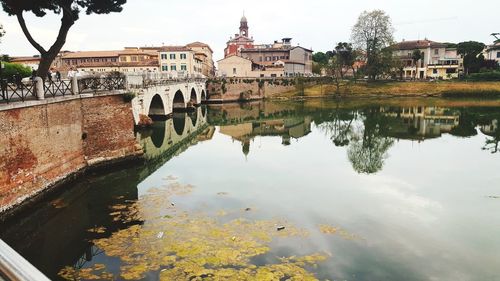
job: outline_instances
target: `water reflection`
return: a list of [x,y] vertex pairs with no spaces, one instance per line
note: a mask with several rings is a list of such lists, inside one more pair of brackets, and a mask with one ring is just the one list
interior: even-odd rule
[[137,133],[136,138],[145,151],[146,163],[100,176],[88,176],[74,184],[66,191],[35,207],[31,214],[25,214],[6,225],[0,226],[0,236],[55,281],[60,278],[89,280],[97,277],[121,280],[204,279],[232,280],[238,276],[259,279],[313,278],[336,280],[496,280],[500,277],[496,267],[500,242],[496,234],[500,230],[494,222],[500,209],[497,199],[498,157],[500,102],[470,102],[447,100],[415,101],[404,100],[348,102],[315,100],[302,102],[262,102],[201,107],[194,113],[175,114],[172,118]]

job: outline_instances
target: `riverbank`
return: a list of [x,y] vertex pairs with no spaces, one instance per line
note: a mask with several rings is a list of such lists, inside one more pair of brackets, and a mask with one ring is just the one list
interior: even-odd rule
[[[345,97],[365,97],[369,96],[380,97],[463,97],[494,96],[500,96],[500,82],[473,82],[451,81],[436,81],[434,82],[359,82],[341,86],[340,91],[340,96]],[[317,84],[304,88],[303,92],[289,91],[271,96],[268,98],[314,97],[334,96],[336,92],[336,86],[331,84]]]

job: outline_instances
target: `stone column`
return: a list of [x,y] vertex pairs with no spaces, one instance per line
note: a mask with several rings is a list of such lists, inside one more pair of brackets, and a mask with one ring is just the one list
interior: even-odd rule
[[71,78],[71,90],[73,95],[77,95],[79,94],[78,83],[78,78],[75,76]]
[[45,95],[44,90],[44,82],[42,78],[40,77],[36,77],[34,78],[36,94],[38,100],[44,100],[45,97],[43,96]]

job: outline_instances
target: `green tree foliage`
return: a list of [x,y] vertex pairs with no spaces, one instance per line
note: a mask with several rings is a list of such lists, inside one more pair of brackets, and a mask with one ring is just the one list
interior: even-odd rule
[[464,65],[466,76],[470,73],[476,73],[480,70],[483,60],[484,62],[484,57],[482,53],[485,47],[484,43],[473,41],[468,41],[466,42],[462,42],[457,45],[457,50],[458,54],[462,55],[464,59]]
[[367,59],[366,74],[374,81],[381,73],[382,75],[385,66],[380,63],[385,62],[383,53],[381,52],[393,43],[393,37],[394,29],[390,17],[383,11],[379,10],[375,10],[370,12],[366,11],[361,14],[358,19],[352,30],[351,38],[355,46],[365,51]]
[[4,62],[5,67],[2,71],[1,79],[5,79],[12,80],[14,76],[14,75],[22,77],[29,77],[32,73],[32,69],[23,65],[14,63]]
[[325,53],[321,52],[317,52],[313,54],[313,61],[319,64],[323,64],[323,65],[328,63],[329,58]]
[[[413,64],[415,67],[416,70],[418,67],[418,63],[422,58],[422,54],[420,50],[417,49],[413,51],[412,54],[411,59],[412,57]],[[416,72],[415,70],[415,76],[416,74],[417,70]]]
[[[112,12],[121,12],[126,0],[38,0],[34,1],[14,0],[0,0],[4,11],[11,16],[16,16],[23,32],[30,43],[41,55],[41,60],[37,74],[41,77],[45,77],[52,63],[66,42],[66,38],[70,29],[79,18],[79,15],[82,10],[88,15],[93,14],[108,14]],[[30,12],[39,17],[44,17],[48,12],[52,12],[58,15],[62,15],[60,28],[56,40],[48,50],[41,46],[33,37],[29,30],[24,18],[23,12]]]

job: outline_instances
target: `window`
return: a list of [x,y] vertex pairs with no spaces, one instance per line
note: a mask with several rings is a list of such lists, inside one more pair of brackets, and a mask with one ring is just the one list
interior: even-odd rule
[[120,57],[120,61],[122,62],[126,62],[127,60],[127,58],[125,57]]
[[500,52],[497,52],[497,56],[495,57],[500,58]]
[[187,55],[185,54],[180,54],[180,59],[186,59],[187,57]]
[[167,54],[161,54],[161,59],[163,60],[167,60]]
[[438,74],[438,70],[437,69],[433,69],[433,74]]
[[175,60],[176,58],[176,54],[170,54],[170,59]]
[[132,62],[136,62],[137,60],[137,56],[132,56],[131,59]]
[[171,71],[177,71],[176,65],[171,65]]
[[168,71],[168,66],[166,65],[162,65],[162,71]]
[[233,73],[234,75],[237,74],[237,69],[235,68],[233,68]]
[[118,60],[116,58],[112,58],[111,60],[112,62],[116,62]]
[[434,52],[435,55],[439,55],[439,49],[435,49]]
[[187,65],[181,65],[181,70],[183,71],[187,71]]

